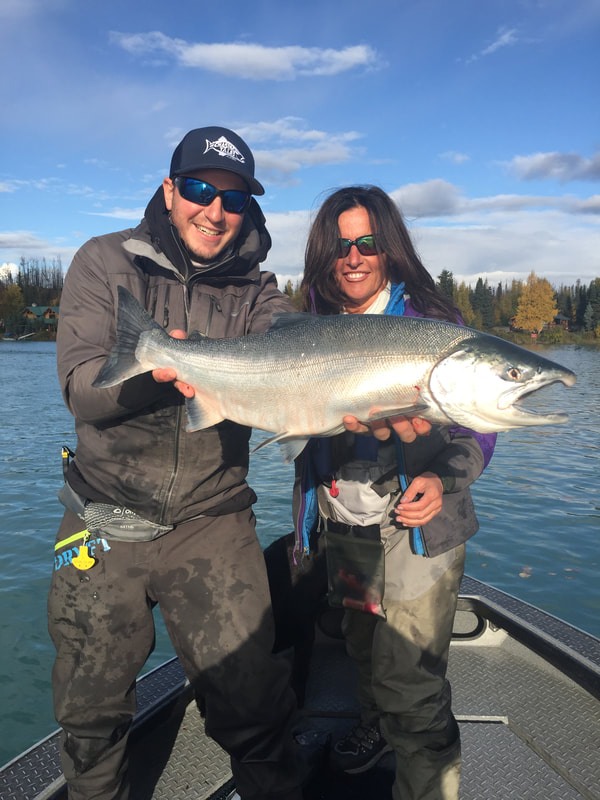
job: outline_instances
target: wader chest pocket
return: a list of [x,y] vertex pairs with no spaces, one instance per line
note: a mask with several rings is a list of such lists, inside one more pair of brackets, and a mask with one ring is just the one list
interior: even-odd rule
[[382,606],[385,580],[384,547],[381,541],[356,537],[349,533],[342,534],[327,530],[324,534],[326,546],[326,555],[328,578],[328,602],[333,607],[340,607],[358,610],[385,618],[385,613]]

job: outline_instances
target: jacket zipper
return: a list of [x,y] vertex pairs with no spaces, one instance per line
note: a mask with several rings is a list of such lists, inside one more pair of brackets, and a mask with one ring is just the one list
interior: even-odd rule
[[[179,438],[183,422],[185,404],[178,406],[176,417],[175,440],[175,446],[173,464],[171,475],[162,507],[161,516],[161,522],[166,523],[166,513],[171,501],[174,487],[178,472],[179,454]],[[213,295],[209,295],[209,308],[207,322],[204,334],[208,336],[212,322],[214,311],[221,312],[222,308],[217,299]],[[184,295],[184,306],[186,322],[186,331],[189,326],[190,307],[189,286],[182,282],[182,288]],[[164,312],[165,319],[168,323],[168,303],[169,297],[167,293]]]
[[[182,423],[182,418],[184,409],[184,405],[178,405],[176,413],[175,439],[173,465],[170,478],[161,512],[161,522],[168,525],[166,513],[171,501],[174,487],[178,472],[179,452],[179,439]],[[183,280],[181,283],[183,293],[185,317],[186,321],[186,330],[189,323],[189,302],[186,284]],[[169,292],[170,288],[168,285],[165,300],[165,304],[163,312],[164,326],[166,328],[168,324],[169,314],[169,301],[170,297]]]
[[[402,493],[404,493],[408,487],[409,483],[406,472],[403,446],[399,437],[394,433],[395,446],[398,466],[398,476]],[[411,548],[414,553],[425,557],[429,556],[424,538],[422,532],[421,527],[416,526],[409,529],[410,533],[410,538]]]

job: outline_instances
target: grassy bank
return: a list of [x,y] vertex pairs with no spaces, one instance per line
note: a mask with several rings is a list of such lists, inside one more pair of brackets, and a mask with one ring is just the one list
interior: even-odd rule
[[566,331],[561,328],[556,328],[544,331],[534,339],[529,333],[523,332],[515,332],[507,330],[507,328],[498,328],[489,332],[492,334],[523,347],[529,347],[537,345],[576,345],[592,347],[600,350],[600,338],[597,337],[594,332],[582,332],[574,333]]

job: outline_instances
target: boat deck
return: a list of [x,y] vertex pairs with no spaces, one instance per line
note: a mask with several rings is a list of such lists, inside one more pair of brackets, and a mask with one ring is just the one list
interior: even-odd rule
[[[464,578],[449,663],[449,674],[453,689],[453,706],[461,731],[463,746],[462,800],[551,800],[600,799],[600,641],[483,583]],[[232,787],[228,759],[222,750],[204,734],[202,722],[177,661],[173,659],[142,678],[138,684],[138,714],[132,738],[132,800],[223,800]],[[326,613],[318,630],[306,692],[304,713],[308,727],[330,731],[335,738],[356,722],[358,710],[353,694],[354,674],[338,632],[336,612]],[[63,800],[66,796],[58,762],[58,738],[55,734],[0,771],[0,797],[4,800]],[[394,754],[388,754],[370,772],[352,776],[324,773],[310,800],[355,800],[391,798],[394,764]]]

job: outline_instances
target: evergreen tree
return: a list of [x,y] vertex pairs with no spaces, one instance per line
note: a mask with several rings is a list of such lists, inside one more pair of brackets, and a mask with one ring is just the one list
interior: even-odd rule
[[475,289],[470,296],[470,300],[474,313],[481,321],[481,325],[482,329],[490,329],[494,323],[494,317],[492,305],[492,293],[486,279],[485,283],[481,277],[477,281]]
[[445,269],[440,274],[436,282],[437,287],[449,300],[454,302],[455,290],[455,284],[452,272]]
[[592,325],[593,330],[600,322],[600,278],[595,278],[590,284],[588,294],[589,304],[591,305],[593,314]]

